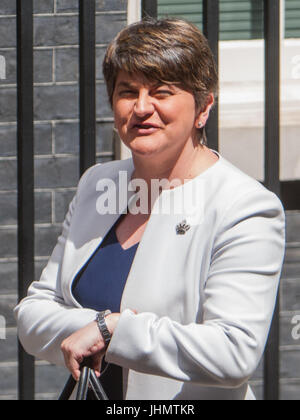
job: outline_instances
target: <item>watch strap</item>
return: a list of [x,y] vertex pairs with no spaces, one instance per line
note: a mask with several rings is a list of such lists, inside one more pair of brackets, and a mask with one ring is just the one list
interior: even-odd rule
[[107,327],[106,321],[105,320],[105,316],[109,315],[112,312],[109,310],[105,310],[107,311],[101,311],[96,315],[96,319],[98,327],[106,345],[108,345],[111,339],[111,335]]

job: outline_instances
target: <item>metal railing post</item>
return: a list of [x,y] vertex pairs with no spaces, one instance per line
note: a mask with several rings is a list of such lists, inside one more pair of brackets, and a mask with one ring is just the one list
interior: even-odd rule
[[148,18],[146,17],[155,18],[153,19],[157,18],[158,10],[157,0],[142,0],[142,18]]
[[[280,44],[281,40],[280,21],[280,0],[264,0],[265,36],[265,186],[279,196],[280,194]],[[264,363],[264,400],[279,400],[279,296],[278,296],[274,315],[265,352]]]
[[80,162],[80,175],[82,175],[86,169],[95,164],[96,160],[96,70],[95,47],[96,41],[95,4],[95,0],[79,0],[79,31],[80,55],[79,59],[80,77]]
[[[207,38],[214,56],[217,68],[219,63],[219,24],[220,20],[219,15],[219,0],[203,0],[203,32],[206,37]],[[215,105],[212,111],[206,126],[206,133],[209,147],[217,151],[219,150],[219,106],[218,97],[215,100]]]
[[[33,110],[33,0],[17,0],[17,113],[17,139],[18,171],[17,175],[18,179],[18,299],[20,300],[25,297],[29,286],[34,279],[34,141]],[[34,358],[26,353],[19,342],[18,357],[18,394],[20,400],[34,400]]]

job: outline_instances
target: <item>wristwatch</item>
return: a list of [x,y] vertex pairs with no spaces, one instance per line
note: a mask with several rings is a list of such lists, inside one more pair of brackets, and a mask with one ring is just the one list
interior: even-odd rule
[[97,313],[96,317],[96,321],[101,334],[103,338],[106,345],[108,345],[111,339],[111,335],[107,327],[106,321],[105,320],[105,316],[106,316],[112,313],[110,310],[106,310],[98,313]]

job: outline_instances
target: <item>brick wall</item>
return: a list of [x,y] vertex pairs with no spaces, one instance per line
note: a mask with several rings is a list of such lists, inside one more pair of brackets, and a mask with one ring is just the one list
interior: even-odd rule
[[[286,232],[287,240],[287,245],[285,259],[283,267],[280,289],[280,398],[283,400],[299,400],[300,394],[300,211],[290,211],[286,213],[287,228]],[[254,390],[256,395],[259,399],[263,398],[263,360],[251,381]],[[293,319],[297,324],[292,323]]]
[[[283,268],[281,286],[281,300],[280,298],[281,308],[280,325],[281,329],[280,338],[280,369],[281,399],[292,399],[299,400],[300,396],[300,211],[294,211],[292,212],[287,212],[287,246],[285,260]],[[297,322],[297,324],[291,322]]]
[[[36,279],[38,279],[60,232],[62,222],[78,181],[79,173],[78,76],[78,0],[34,0],[34,62],[35,168],[35,199],[36,221],[35,229]],[[17,277],[17,236],[16,119],[16,17],[15,0],[0,0],[0,56],[4,57],[6,64],[6,78],[0,80],[0,270],[0,315],[6,319],[6,340],[0,340],[0,399],[16,398],[17,380],[17,351],[16,328],[11,309],[16,305]],[[97,162],[113,159],[112,124],[112,115],[106,96],[101,67],[106,45],[112,38],[126,23],[127,0],[96,0],[97,82]],[[36,390],[37,398],[55,398],[67,376],[67,372],[39,360],[36,364]]]
[[[79,142],[78,125],[78,29],[77,0],[35,0],[34,34],[35,46],[34,54],[35,106],[35,197],[36,219],[35,241],[36,245],[36,280],[45,265],[60,232],[62,222],[79,177],[78,146]],[[6,339],[2,340],[0,323],[0,399],[17,398],[17,351],[16,328],[11,309],[16,305],[17,275],[17,248],[16,134],[16,51],[15,0],[0,0],[0,55],[6,58],[6,80],[0,80],[0,321],[6,318]],[[300,313],[300,212],[288,212],[287,217],[287,234],[288,244],[281,286],[281,396],[285,399],[300,399],[300,339],[293,338],[292,331],[295,326],[291,322],[294,316]],[[125,25],[127,0],[97,0],[97,161],[104,161],[113,159],[112,130],[112,116],[107,101],[101,74],[101,63],[106,44],[119,29]],[[53,399],[61,389],[68,374],[65,370],[41,361],[36,361],[36,397],[40,399]],[[262,398],[262,363],[251,380],[258,398]]]

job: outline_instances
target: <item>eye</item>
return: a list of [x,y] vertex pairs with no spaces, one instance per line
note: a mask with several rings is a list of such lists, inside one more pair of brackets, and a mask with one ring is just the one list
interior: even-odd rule
[[173,95],[173,92],[171,90],[167,89],[157,89],[154,93],[155,96],[158,97],[165,98]]
[[122,96],[130,96],[138,94],[133,90],[127,89],[125,90],[123,90],[119,91],[119,95]]

